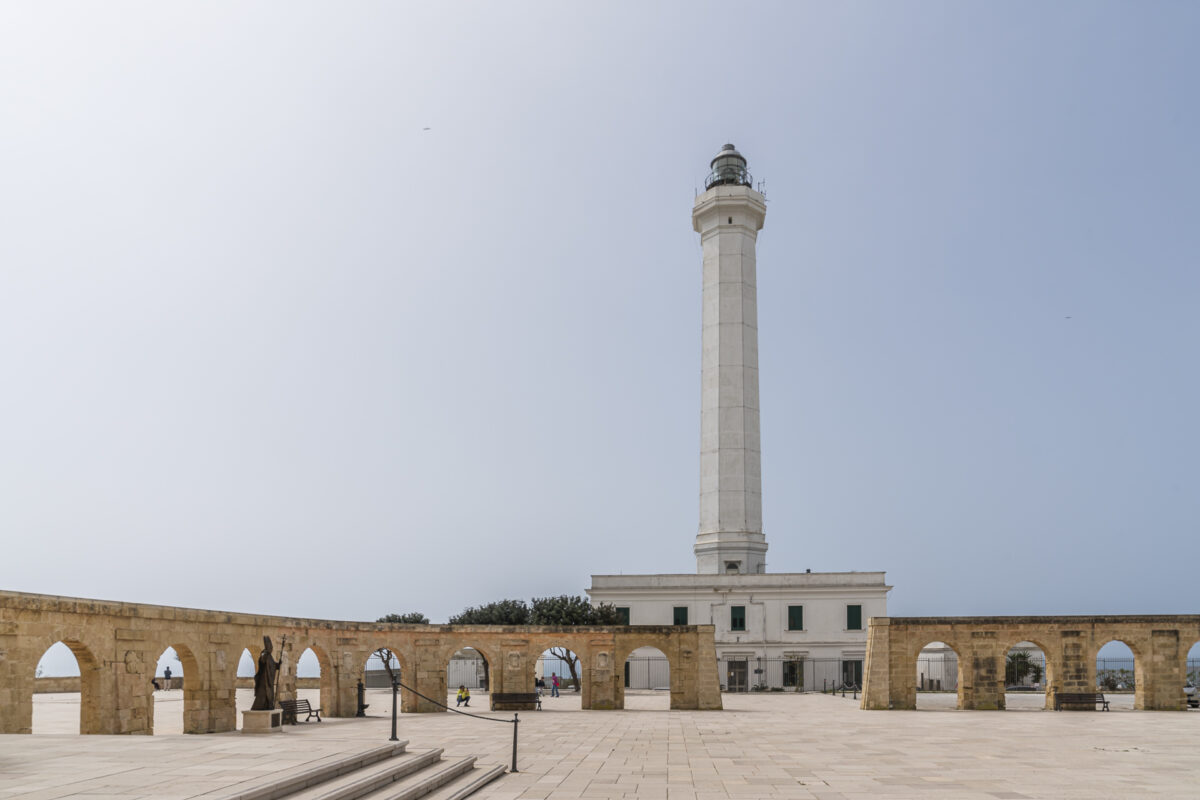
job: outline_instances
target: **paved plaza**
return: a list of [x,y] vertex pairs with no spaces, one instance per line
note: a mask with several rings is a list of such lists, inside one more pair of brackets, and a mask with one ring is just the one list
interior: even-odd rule
[[[1200,796],[1200,712],[1133,712],[1130,695],[1115,695],[1110,714],[1038,711],[1039,696],[1009,694],[1009,712],[953,712],[953,695],[921,695],[922,712],[861,711],[850,697],[783,694],[725,695],[725,712],[669,711],[663,693],[629,693],[627,711],[580,711],[576,695],[545,699],[545,711],[521,714],[519,773],[505,776],[475,796],[494,800],[526,798],[717,800],[721,798],[1115,798]],[[67,733],[78,720],[77,695],[38,695],[35,730],[61,730],[60,734],[0,737],[0,798],[215,798],[273,774],[387,742],[390,692],[374,690],[368,696],[374,716],[368,719],[336,719],[289,728],[284,735],[251,737],[239,734],[78,737]],[[445,747],[447,757],[477,755],[481,765],[509,763],[511,726],[448,714],[400,715],[400,734],[415,749]],[[179,729],[181,692],[162,692],[155,704],[159,730]],[[238,702],[249,703],[250,692],[241,690]],[[317,691],[301,691],[315,702]],[[486,710],[485,695],[475,701]]]

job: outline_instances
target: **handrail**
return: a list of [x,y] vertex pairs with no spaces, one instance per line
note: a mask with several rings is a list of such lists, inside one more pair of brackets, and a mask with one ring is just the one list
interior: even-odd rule
[[487,721],[495,721],[513,725],[513,739],[512,756],[510,772],[514,773],[518,772],[517,764],[519,715],[515,712],[512,720],[484,716],[450,707],[446,704],[424,695],[411,687],[404,685],[393,673],[392,678],[393,699],[392,714],[392,732],[391,741],[398,741],[396,726],[397,726],[397,694],[399,688],[403,688],[411,692],[418,697],[457,714]]

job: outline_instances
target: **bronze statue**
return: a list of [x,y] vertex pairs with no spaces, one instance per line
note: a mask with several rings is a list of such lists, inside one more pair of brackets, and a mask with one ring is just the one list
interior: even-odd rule
[[277,660],[272,658],[272,646],[271,639],[267,636],[263,636],[264,646],[258,660],[258,666],[255,676],[255,698],[251,710],[270,710],[275,708],[277,673],[281,663],[281,659]]

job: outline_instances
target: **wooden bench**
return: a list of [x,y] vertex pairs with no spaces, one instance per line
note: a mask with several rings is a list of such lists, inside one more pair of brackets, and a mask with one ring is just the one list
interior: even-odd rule
[[307,715],[304,721],[308,722],[311,718],[315,716],[317,721],[321,721],[320,715],[321,709],[312,709],[310,702],[306,699],[292,701],[284,700],[280,701],[280,705],[283,711],[283,724],[298,724],[298,715],[302,713]]
[[[1055,694],[1054,701],[1054,710],[1061,710],[1067,708],[1071,710],[1097,710],[1095,706],[1102,706],[1102,711],[1109,711],[1109,702],[1105,699],[1103,694],[1098,692],[1090,693],[1064,693],[1060,692]],[[1080,708],[1090,705],[1091,709]]]
[[541,700],[535,691],[527,693],[491,693],[490,697],[491,705],[491,710],[515,711],[526,710],[541,710]]

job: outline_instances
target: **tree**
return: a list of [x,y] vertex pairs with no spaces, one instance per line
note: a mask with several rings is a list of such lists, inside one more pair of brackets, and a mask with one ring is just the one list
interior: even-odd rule
[[1019,685],[1032,670],[1033,666],[1031,655],[1028,650],[1015,650],[1009,652],[1006,657],[1005,674],[1005,681],[1007,685]]
[[[529,624],[553,626],[607,625],[622,624],[622,619],[612,604],[591,605],[587,599],[581,596],[562,595],[557,597],[533,598]],[[573,683],[577,690],[580,686],[577,667],[578,659],[572,651],[563,647],[553,647],[548,650],[552,655],[566,663]]]
[[[524,600],[513,600],[509,599],[490,603],[476,607],[468,607],[458,614],[450,617],[449,624],[454,625],[529,625],[530,611]],[[484,685],[490,687],[490,665],[484,657]]]
[[394,655],[391,650],[385,647],[380,647],[371,654],[377,656],[382,661],[383,665],[389,676],[389,680],[393,683],[400,678],[398,660],[393,668]]
[[530,624],[530,609],[524,600],[503,600],[476,607],[468,607],[458,614],[450,617],[449,624],[454,625],[525,625]]
[[382,623],[417,624],[430,624],[430,619],[420,612],[408,612],[400,614],[391,613],[377,619],[377,622]]

